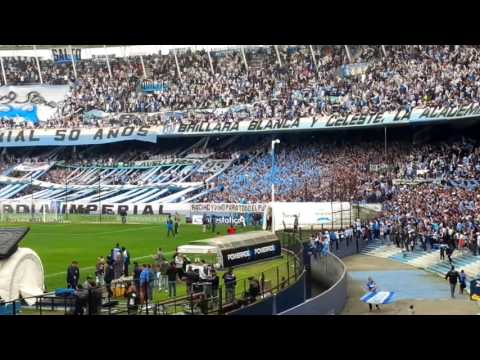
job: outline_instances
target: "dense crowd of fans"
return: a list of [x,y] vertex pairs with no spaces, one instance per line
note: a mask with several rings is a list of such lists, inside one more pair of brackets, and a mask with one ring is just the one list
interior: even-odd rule
[[[63,105],[61,114],[38,126],[55,127],[102,126],[135,123],[154,125],[183,122],[212,121],[230,121],[243,118],[292,118],[333,114],[370,113],[398,110],[410,111],[414,108],[428,105],[453,107],[480,101],[480,71],[479,46],[402,45],[385,47],[385,53],[376,46],[364,46],[353,52],[354,56],[347,56],[344,46],[315,47],[315,62],[308,46],[280,47],[278,57],[273,47],[246,50],[247,70],[240,50],[208,53],[204,51],[188,51],[177,54],[180,73],[177,68],[174,54],[143,56],[146,77],[139,57],[114,58],[110,64],[111,76],[105,63],[97,60],[82,60],[76,63],[76,79],[70,63],[56,64],[51,61],[41,61],[43,81],[48,84],[71,84],[71,90]],[[5,61],[8,83],[19,84],[38,82],[34,59]],[[84,114],[91,110],[99,110],[108,114],[119,113],[162,113],[148,118],[118,118],[90,119]],[[142,81],[146,79],[153,81],[157,91],[148,94],[142,90]],[[365,64],[360,72],[343,72],[341,68],[356,64]],[[3,127],[20,126],[11,120],[0,123]]]
[[[276,184],[275,197],[277,201],[329,201],[333,200],[379,202],[391,196],[397,187],[393,183],[393,179],[414,180],[429,179],[439,181],[476,179],[480,178],[480,146],[475,140],[463,139],[445,144],[435,144],[413,145],[409,143],[395,142],[389,143],[389,150],[386,156],[381,142],[366,142],[351,144],[334,144],[330,143],[286,146],[276,154],[273,180]],[[254,203],[271,201],[272,160],[269,148],[260,153],[252,153],[246,164],[223,174],[218,177],[217,182],[224,190],[210,194],[209,200],[221,202],[234,202],[238,200]]]

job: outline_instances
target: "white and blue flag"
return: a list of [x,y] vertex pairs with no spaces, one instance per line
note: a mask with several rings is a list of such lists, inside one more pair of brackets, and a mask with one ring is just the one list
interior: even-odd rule
[[389,304],[394,302],[394,292],[384,291],[381,291],[377,292],[369,292],[360,298],[360,300],[366,303],[373,304]]

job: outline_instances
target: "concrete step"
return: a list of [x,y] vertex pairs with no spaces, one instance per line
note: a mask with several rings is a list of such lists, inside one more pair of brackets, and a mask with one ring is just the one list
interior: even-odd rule
[[[439,250],[423,251],[423,249],[417,249],[412,252],[403,253],[402,249],[398,248],[394,245],[377,244],[369,244],[361,253],[372,256],[386,258],[420,268],[444,278],[446,274],[451,268],[453,264],[459,272],[462,268],[466,274],[468,279],[476,278],[480,277],[480,257],[476,257],[472,255],[458,252],[456,252],[452,255],[452,264],[448,260],[440,260],[439,254]],[[466,291],[469,293],[470,280],[467,280],[466,284],[467,286]]]
[[416,258],[411,261],[410,264],[414,266],[423,267],[421,268],[427,267],[436,263],[439,261],[439,257],[438,252],[434,251],[430,252],[427,252],[423,254],[423,255]]

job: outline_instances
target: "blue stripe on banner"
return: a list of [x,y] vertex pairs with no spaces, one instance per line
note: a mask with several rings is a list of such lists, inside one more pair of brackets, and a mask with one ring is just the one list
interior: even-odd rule
[[383,303],[385,304],[389,304],[394,302],[393,298],[395,294],[394,292],[390,292],[390,293],[386,299],[385,299]]
[[360,300],[367,303],[369,300],[376,296],[376,293],[370,292],[366,294],[360,298]]
[[376,304],[388,304],[394,302],[393,298],[395,293],[391,292],[382,291],[380,292],[375,292],[377,293],[370,292],[361,297],[360,299],[362,302]]

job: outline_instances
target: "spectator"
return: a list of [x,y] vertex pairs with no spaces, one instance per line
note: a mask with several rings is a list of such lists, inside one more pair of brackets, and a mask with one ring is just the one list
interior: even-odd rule
[[177,271],[179,280],[182,280],[184,276],[184,271],[183,269],[185,264],[185,260],[182,254],[181,254],[177,252],[174,257],[175,264]]
[[194,281],[194,278],[195,274],[191,266],[188,266],[187,268],[187,272],[185,273],[185,277],[186,289],[187,295],[190,295],[192,292],[192,285]]
[[177,271],[176,267],[175,262],[171,262],[170,265],[166,271],[166,273],[168,281],[168,287],[169,297],[176,297],[176,283]]
[[260,293],[260,284],[258,280],[253,277],[250,277],[248,278],[249,282],[249,289],[246,295],[246,296],[249,300],[249,302],[255,302],[257,298]]
[[153,269],[152,268],[151,264],[149,264],[147,265],[148,271],[148,299],[151,303],[153,300],[153,292],[154,288],[155,274]]
[[452,266],[450,271],[446,274],[445,279],[448,279],[450,284],[451,296],[451,298],[454,298],[454,296],[456,285],[460,277],[459,273],[456,271],[454,266]]
[[109,262],[110,258],[108,255],[107,260],[107,264],[105,274],[105,283],[109,300],[113,295],[113,293],[111,288],[111,284],[114,279],[115,272],[113,263],[110,260]]
[[140,275],[140,290],[141,288],[140,294],[141,302],[142,304],[148,302],[148,299],[149,301],[151,297],[150,284],[150,273],[149,269],[146,264],[143,264],[142,269],[142,271]]
[[122,247],[123,258],[124,262],[124,270],[123,275],[126,277],[130,276],[129,275],[128,269],[130,264],[130,254],[128,250],[124,247]]
[[213,269],[212,268],[211,274],[209,278],[209,282],[211,283],[211,295],[213,299],[213,303],[216,304],[218,303],[218,298],[219,282],[219,278],[215,270]]
[[[370,277],[369,276],[366,286],[367,291],[374,293],[376,293],[378,289],[377,286],[377,285],[374,280]],[[373,307],[371,303],[369,303],[369,311],[372,311]],[[375,304],[376,309],[378,309],[379,311],[380,308],[378,304]]]
[[171,236],[170,235],[170,234],[175,238],[176,235],[175,235],[173,222],[171,216],[171,215],[168,216],[167,225],[167,237]]
[[462,269],[459,275],[459,276],[460,294],[463,295],[463,292],[466,287],[466,275]]
[[141,292],[140,281],[140,277],[143,269],[139,266],[137,262],[134,262],[133,265],[134,265],[133,274],[133,279],[137,295]]
[[160,269],[160,283],[159,285],[160,289],[164,289],[166,293],[167,291],[168,293],[168,280],[167,271],[169,267],[169,265],[168,261],[164,260],[160,263],[159,267]]
[[136,315],[138,311],[138,298],[136,290],[136,288],[133,284],[129,283],[127,283],[127,290],[125,295],[127,299],[127,303],[128,315]]
[[96,276],[96,281],[97,285],[103,287],[105,283],[104,279],[105,275],[105,260],[103,257],[99,257],[97,260],[95,276]]
[[78,262],[76,261],[72,261],[71,265],[68,267],[67,272],[67,287],[73,289],[77,289],[79,282],[80,276],[80,272],[78,266]]
[[233,235],[236,234],[236,228],[232,225],[234,224],[230,224],[229,229],[228,227],[227,232],[229,235]]
[[235,298],[236,278],[233,272],[233,268],[229,268],[227,272],[223,274],[223,278],[226,291],[226,303],[230,303],[234,302]]
[[181,218],[180,220],[180,216],[176,211],[175,215],[174,232],[175,235],[179,234],[178,233],[178,229],[179,225]]

